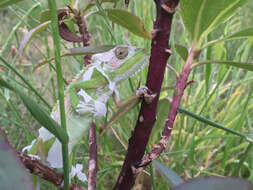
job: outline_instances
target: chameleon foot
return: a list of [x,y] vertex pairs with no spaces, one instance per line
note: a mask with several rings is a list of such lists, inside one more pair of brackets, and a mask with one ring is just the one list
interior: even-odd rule
[[141,86],[136,92],[136,96],[139,98],[144,98],[144,99],[147,104],[151,104],[156,96],[157,96],[157,94],[152,92],[149,88],[148,90],[148,87],[144,86]]

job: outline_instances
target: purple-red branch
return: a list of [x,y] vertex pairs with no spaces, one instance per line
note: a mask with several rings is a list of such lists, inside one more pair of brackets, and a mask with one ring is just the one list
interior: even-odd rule
[[[132,169],[132,168],[140,163],[145,152],[146,148],[152,128],[156,119],[156,110],[159,96],[166,67],[167,62],[170,55],[169,51],[169,40],[172,21],[173,13],[169,13],[161,7],[163,6],[165,0],[156,0],[157,16],[154,26],[150,61],[146,85],[151,91],[157,95],[151,104],[148,104],[143,101],[141,107],[141,108],[135,128],[129,141],[128,149],[122,169],[115,186],[114,185],[114,190],[127,190],[131,189],[134,184],[136,176]],[[170,3],[173,2],[173,6],[177,6],[179,1],[180,0],[170,0]]]
[[96,135],[96,131],[94,121],[91,125],[89,133],[89,139],[90,157],[88,173],[88,190],[94,190],[96,189],[97,169],[97,150]]
[[146,166],[155,159],[160,156],[160,155],[165,148],[168,142],[178,111],[179,106],[185,89],[188,85],[187,80],[191,70],[191,65],[193,60],[194,54],[193,56],[193,51],[191,51],[186,62],[178,79],[177,80],[175,89],[172,102],[171,105],[169,114],[165,124],[165,127],[162,133],[162,136],[158,144],[156,144],[152,150],[147,154],[144,156],[141,162],[137,167],[136,165],[136,175],[140,173],[144,168]]
[[[55,172],[54,170],[43,164],[38,160],[27,155],[17,150],[8,142],[11,147],[19,159],[23,164],[29,171],[31,173],[53,184],[57,187],[60,188],[62,184],[63,180],[63,175],[64,174]],[[79,186],[73,183],[71,183],[70,186],[70,190],[87,190],[86,188]],[[5,134],[0,125],[0,132],[5,138],[6,136],[6,141],[8,140],[6,134]]]
[[[68,8],[64,11],[59,13],[58,15],[58,19],[59,33],[62,39],[63,39],[70,42],[82,42],[84,47],[90,45],[90,39],[91,37],[89,33],[87,28],[86,23],[83,17],[81,17],[81,12],[79,11],[73,10],[69,5]],[[72,32],[64,22],[64,17],[69,14],[68,10],[70,10],[75,17],[76,21],[76,23],[78,26],[81,37],[78,36],[73,33]],[[84,65],[86,66],[90,64],[91,62],[91,56],[89,55],[85,55],[84,58]]]
[[[88,31],[86,23],[83,17],[81,17],[81,12],[79,11],[75,17],[76,17],[77,21],[78,22],[76,22],[79,28],[79,33],[81,34],[82,38],[83,46],[86,47],[84,46],[89,46],[90,44],[90,39],[91,37]],[[86,66],[90,64],[91,62],[91,55],[85,55],[84,58],[84,65]]]

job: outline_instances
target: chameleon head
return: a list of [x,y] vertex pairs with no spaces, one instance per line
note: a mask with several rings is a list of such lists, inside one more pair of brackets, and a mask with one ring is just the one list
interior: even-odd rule
[[117,82],[123,79],[125,79],[130,77],[134,74],[140,71],[145,65],[148,61],[147,60],[148,57],[145,51],[145,49],[133,46],[116,46],[116,47],[107,52],[99,54],[94,55],[93,58],[94,59],[98,62],[102,63],[102,67],[105,72],[109,76],[112,81]]

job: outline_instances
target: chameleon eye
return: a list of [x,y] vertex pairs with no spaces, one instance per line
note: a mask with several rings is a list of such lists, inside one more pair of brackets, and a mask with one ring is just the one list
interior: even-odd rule
[[117,47],[115,50],[115,56],[119,59],[123,59],[127,57],[128,53],[128,48],[126,47]]

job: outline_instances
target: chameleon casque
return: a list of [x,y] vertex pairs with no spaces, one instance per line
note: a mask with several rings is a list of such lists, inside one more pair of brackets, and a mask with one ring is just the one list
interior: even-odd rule
[[[64,98],[67,126],[67,130],[69,137],[69,154],[70,156],[74,146],[79,143],[82,137],[86,134],[88,129],[93,121],[105,117],[107,111],[106,107],[106,103],[113,93],[117,94],[119,93],[117,87],[119,83],[126,80],[138,72],[141,71],[147,62],[148,57],[143,48],[131,46],[116,46],[116,47],[107,52],[96,54],[92,56],[91,64],[80,71],[65,90],[65,100]],[[42,161],[47,163],[54,168],[62,168],[62,164],[61,144],[56,137],[43,127],[39,128],[39,137],[33,141],[31,145],[24,148],[32,155],[38,155]],[[58,102],[53,109],[51,115],[54,120],[60,123],[60,114]]]

